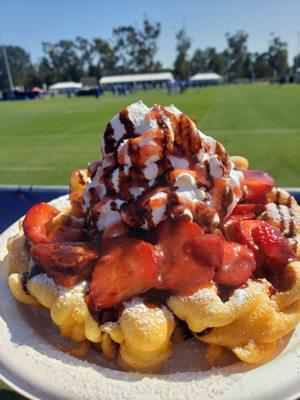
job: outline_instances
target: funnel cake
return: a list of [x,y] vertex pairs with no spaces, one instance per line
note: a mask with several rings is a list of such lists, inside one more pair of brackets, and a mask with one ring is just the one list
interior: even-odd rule
[[117,114],[106,127],[102,144],[102,161],[91,162],[87,169],[72,171],[69,198],[60,210],[49,204],[39,203],[27,212],[19,234],[8,242],[10,270],[9,285],[16,299],[31,306],[48,308],[52,321],[58,326],[61,335],[79,343],[76,349],[60,348],[82,358],[90,345],[110,360],[116,359],[121,369],[148,373],[157,371],[172,354],[172,343],[193,336],[206,345],[206,359],[209,365],[215,365],[226,347],[241,360],[253,364],[267,360],[275,351],[277,341],[293,330],[300,320],[300,209],[295,199],[284,190],[276,188],[274,180],[264,172],[248,170],[248,161],[242,157],[231,157],[220,143],[199,131],[193,121],[173,106],[165,107],[157,105],[150,108],[138,101]]

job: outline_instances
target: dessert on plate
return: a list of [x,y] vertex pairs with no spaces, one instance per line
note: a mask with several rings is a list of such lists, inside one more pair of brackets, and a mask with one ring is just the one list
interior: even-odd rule
[[45,203],[36,204],[26,213],[18,235],[10,239],[8,244],[10,269],[9,286],[16,299],[31,306],[49,309],[52,322],[58,326],[61,335],[79,344],[75,348],[61,348],[83,358],[90,345],[110,360],[117,359],[119,367],[127,371],[156,372],[172,355],[172,343],[192,337],[207,345],[205,356],[208,364],[215,365],[225,349],[229,349],[240,360],[253,364],[265,361],[274,354],[277,341],[293,330],[300,320],[300,208],[290,193],[276,187],[273,179],[266,173],[248,169],[248,161],[242,157],[230,157],[221,143],[199,131],[193,121],[174,106],[164,107],[157,105],[149,108],[140,101],[122,110],[106,127],[101,150],[103,158],[71,173],[69,196],[56,207]]

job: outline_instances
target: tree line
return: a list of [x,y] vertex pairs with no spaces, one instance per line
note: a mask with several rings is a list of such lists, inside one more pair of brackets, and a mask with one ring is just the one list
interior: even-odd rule
[[291,69],[288,64],[288,50],[287,43],[283,41],[278,36],[271,34],[268,48],[263,52],[249,52],[247,44],[248,38],[248,34],[243,31],[238,31],[233,34],[226,33],[227,48],[219,53],[214,47],[208,47],[204,50],[200,49],[196,49],[191,57],[188,56],[192,41],[183,29],[176,34],[177,44],[176,48],[177,54],[174,66],[174,72],[177,77],[181,79],[188,79],[190,75],[200,72],[212,71],[220,74],[229,82],[245,79],[268,79],[278,77],[283,77],[293,73],[293,70],[300,66],[300,54],[295,58],[293,67]]
[[[11,69],[14,86],[23,86],[28,89],[34,86],[48,85],[60,81],[79,81],[84,77],[93,77],[98,80],[101,76],[107,75],[144,72],[157,72],[165,70],[162,64],[157,58],[158,42],[161,31],[161,24],[145,18],[140,28],[131,25],[121,26],[113,29],[111,39],[95,38],[89,40],[83,37],[79,36],[72,40],[61,40],[55,43],[42,42],[43,57],[36,63],[32,63],[30,54],[19,46],[4,46]],[[249,52],[247,43],[249,35],[243,31],[238,31],[233,34],[226,34],[226,48],[222,51],[217,51],[213,46],[205,49],[197,49],[191,54],[192,41],[183,28],[176,33],[176,45],[173,72],[176,79],[186,80],[192,75],[198,72],[212,71],[220,74],[228,81],[234,81],[242,79],[269,79],[273,77],[284,77],[300,66],[300,54],[295,57],[293,67],[289,68],[287,43],[282,41],[280,37],[271,34],[269,45],[265,52]],[[4,52],[1,52],[0,63],[0,89],[4,90],[10,88],[5,67]]]

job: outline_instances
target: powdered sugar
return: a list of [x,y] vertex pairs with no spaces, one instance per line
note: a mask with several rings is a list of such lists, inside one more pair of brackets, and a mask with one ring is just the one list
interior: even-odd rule
[[153,327],[153,320],[157,323],[160,319],[163,324],[166,317],[169,318],[173,318],[172,314],[167,307],[163,306],[161,308],[155,307],[151,308],[151,315],[155,314],[155,319],[149,316],[148,308],[143,302],[141,298],[136,297],[129,301],[124,303],[124,310],[122,314],[126,317],[133,318],[135,319],[140,328],[147,330]]
[[[57,330],[48,317],[48,313],[41,310],[36,311],[28,306],[17,303],[13,298],[7,285],[7,261],[0,264],[0,372],[7,382],[13,382],[16,388],[21,388],[28,398],[64,400],[87,400],[101,398],[106,400],[177,399],[193,400],[197,397],[222,400],[245,400],[252,398],[259,400],[270,398],[277,400],[294,395],[299,388],[299,351],[300,342],[299,328],[293,336],[282,340],[287,346],[277,358],[258,368],[249,367],[242,363],[237,363],[232,359],[227,360],[227,366],[207,371],[203,359],[203,345],[194,340],[188,340],[175,346],[174,354],[160,373],[155,375],[146,375],[117,371],[115,364],[107,361],[97,352],[91,351],[86,361],[77,359],[56,349],[55,344],[60,340]],[[18,232],[17,224],[3,234],[0,240],[1,260],[5,257],[7,239]],[[267,382],[272,382],[272,393],[268,388]]]
[[49,275],[42,273],[44,274],[40,274],[36,275],[30,279],[30,282],[35,283],[40,287],[42,291],[50,291],[58,296],[64,296],[67,302],[70,294],[79,293],[84,293],[88,287],[88,283],[85,281],[80,282],[79,284],[70,289],[67,289],[63,287],[56,284],[53,279],[48,276]]
[[292,208],[291,208],[284,204],[268,203],[266,206],[265,211],[262,215],[262,218],[274,225],[278,227],[284,234],[290,236],[295,233],[295,225],[293,221],[297,223],[296,221],[296,217],[293,212]]
[[246,291],[242,289],[239,289],[235,291],[232,297],[232,300],[237,307],[239,307],[245,303],[248,297]]

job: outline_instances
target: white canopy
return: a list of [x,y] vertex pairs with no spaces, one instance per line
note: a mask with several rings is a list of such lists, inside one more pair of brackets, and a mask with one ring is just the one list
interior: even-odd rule
[[169,81],[174,81],[173,73],[169,72],[160,72],[158,73],[152,73],[136,74],[122,75],[108,76],[102,77],[99,81],[101,85],[106,84],[112,84],[131,83],[135,83],[150,82],[154,81],[158,82]]
[[190,78],[190,81],[221,81],[223,77],[218,74],[213,72],[208,72],[206,73],[198,73],[194,75]]
[[58,90],[77,89],[81,89],[82,87],[82,83],[80,83],[69,81],[71,82],[59,82],[54,84],[49,87],[49,90]]

